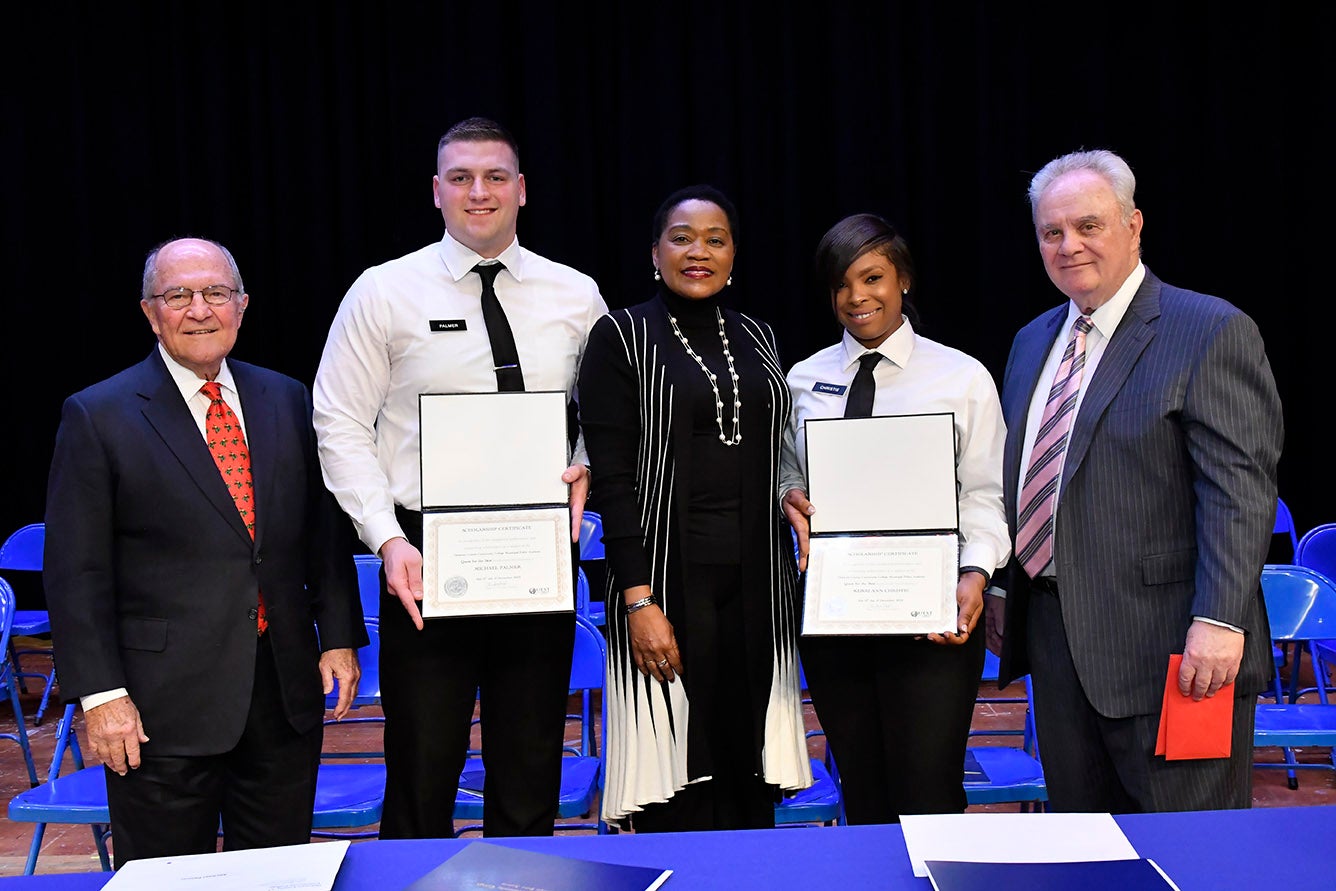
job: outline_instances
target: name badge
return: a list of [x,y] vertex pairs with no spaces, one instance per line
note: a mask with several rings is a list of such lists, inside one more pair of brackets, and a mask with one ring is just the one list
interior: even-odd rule
[[434,332],[451,331],[460,331],[467,330],[466,320],[458,319],[460,320],[429,320],[430,330]]
[[821,393],[839,396],[844,394],[848,386],[822,382],[817,381],[813,384],[812,391],[816,393]]

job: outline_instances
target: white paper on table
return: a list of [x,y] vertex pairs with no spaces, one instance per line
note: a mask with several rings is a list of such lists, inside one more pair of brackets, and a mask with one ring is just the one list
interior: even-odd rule
[[901,816],[901,827],[915,877],[927,877],[926,860],[949,860],[971,862],[1073,862],[1141,858],[1109,813],[1041,813],[980,813]]
[[807,461],[808,496],[817,510],[811,517],[811,534],[863,532],[915,532],[957,529],[958,523],[954,413],[944,413],[844,418],[808,419],[804,425]]
[[160,891],[164,888],[187,887],[195,891],[328,891],[332,888],[349,844],[347,839],[295,845],[225,852],[132,860],[121,867],[103,887],[112,891]]
[[421,394],[419,400],[422,510],[513,505],[566,504],[570,495],[561,475],[568,466],[567,397],[563,391],[522,391],[491,393]]

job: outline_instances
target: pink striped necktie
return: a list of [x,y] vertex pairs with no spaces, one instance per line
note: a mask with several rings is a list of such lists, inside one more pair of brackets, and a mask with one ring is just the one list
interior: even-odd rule
[[1085,363],[1085,335],[1093,327],[1087,317],[1076,318],[1071,336],[1054,377],[1031,454],[1031,459],[1022,487],[1016,540],[1018,561],[1031,577],[1036,577],[1051,560],[1057,490]]

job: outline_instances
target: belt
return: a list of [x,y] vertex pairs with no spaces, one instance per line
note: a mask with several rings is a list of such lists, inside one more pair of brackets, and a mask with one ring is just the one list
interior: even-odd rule
[[1056,578],[1051,576],[1039,576],[1031,580],[1031,587],[1035,590],[1055,597],[1059,596],[1058,584]]

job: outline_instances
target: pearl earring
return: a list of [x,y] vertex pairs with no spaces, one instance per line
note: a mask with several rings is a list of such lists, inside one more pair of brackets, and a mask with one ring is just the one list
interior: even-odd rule
[[726,281],[726,286],[731,286],[733,283],[733,279],[731,275],[730,273],[730,275]]
[[656,267],[654,271],[653,278],[656,282],[661,280],[661,275],[659,269]]
[[902,296],[907,296],[908,292],[908,288],[904,288],[903,290],[902,288]]

